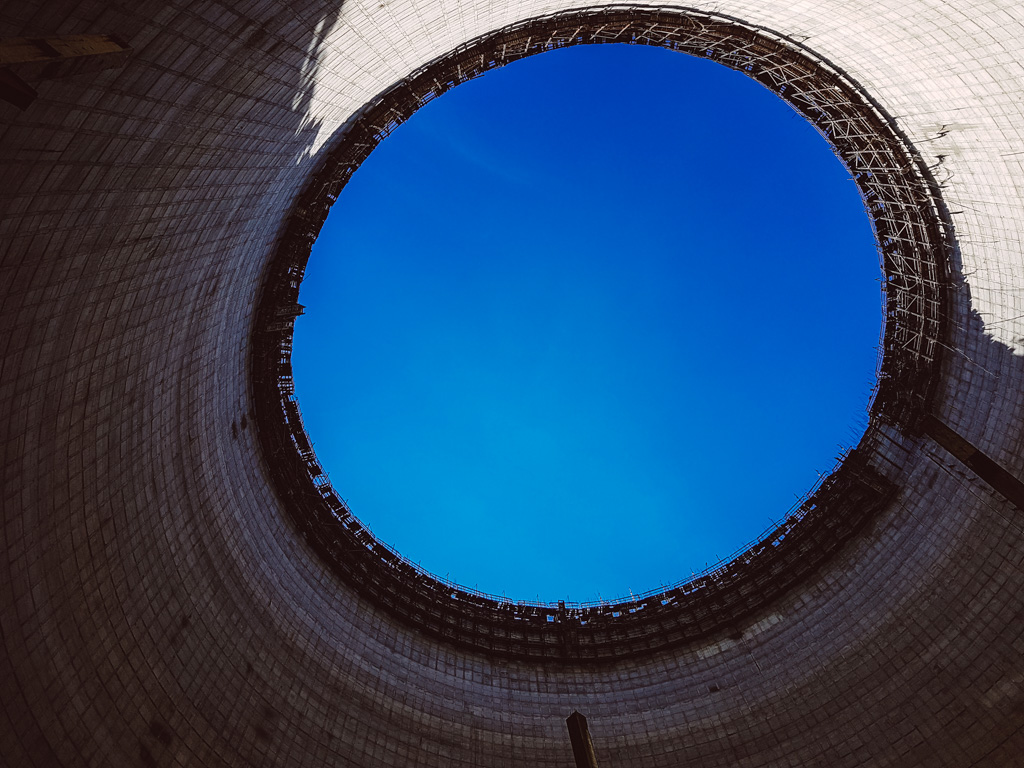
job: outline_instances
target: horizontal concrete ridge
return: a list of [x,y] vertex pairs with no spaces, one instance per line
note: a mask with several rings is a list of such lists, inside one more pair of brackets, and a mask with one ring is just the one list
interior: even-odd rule
[[[131,52],[122,67],[77,70],[55,80],[33,70],[17,73],[36,98],[0,104],[0,267],[3,572],[0,576],[0,764],[16,766],[567,766],[574,762],[565,716],[582,711],[601,766],[986,768],[1020,766],[1024,740],[1024,526],[1011,496],[1024,476],[1024,263],[1024,9],[1009,0],[976,3],[729,0],[675,9],[640,3],[579,10],[566,2],[439,0],[133,3],[26,0],[0,8],[0,41],[105,36]],[[805,76],[752,62],[747,73],[775,91],[801,91],[793,103],[834,142],[861,186],[886,268],[886,361],[868,435],[846,466],[868,504],[837,488],[841,510],[819,529],[794,521],[799,558],[771,562],[762,578],[703,605],[695,624],[617,622],[600,659],[584,658],[582,632],[567,632],[570,605],[513,649],[451,609],[432,614],[410,588],[419,573],[381,577],[384,556],[347,526],[362,548],[348,572],[301,510],[326,509],[345,528],[344,510],[316,482],[316,462],[289,424],[281,351],[295,313],[286,311],[311,242],[362,141],[366,152],[423,101],[457,84],[461,76],[420,88],[439,62],[486,69],[518,54],[507,48],[473,64],[466,53],[502,34],[530,53],[576,41],[670,45],[744,70],[743,55],[813,62]],[[871,130],[859,133],[827,116],[854,97]],[[568,29],[565,22],[601,14],[609,23]],[[276,457],[273,434],[290,434],[290,453]],[[899,188],[901,207],[878,196]]]

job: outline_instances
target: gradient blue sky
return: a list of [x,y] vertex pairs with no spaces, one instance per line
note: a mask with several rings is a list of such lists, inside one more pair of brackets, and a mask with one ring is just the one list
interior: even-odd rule
[[718,65],[661,49],[607,44],[559,50],[523,60],[463,85],[420,110],[373,153],[345,189],[314,248],[299,300],[308,308],[296,324],[294,364],[297,393],[307,429],[337,491],[376,535],[425,568],[474,588],[517,599],[610,599],[676,582],[749,542],[794,504],[861,434],[874,375],[881,315],[878,261],[868,219],[850,176],[815,129],[757,83]]

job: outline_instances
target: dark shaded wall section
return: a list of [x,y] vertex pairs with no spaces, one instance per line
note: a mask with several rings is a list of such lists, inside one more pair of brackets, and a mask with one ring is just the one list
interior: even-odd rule
[[[136,51],[127,67],[38,84],[40,98],[24,112],[0,103],[0,442],[2,453],[0,596],[0,759],[11,766],[329,765],[348,766],[565,766],[573,761],[563,720],[574,708],[586,713],[602,766],[1019,766],[1024,752],[1024,543],[1022,513],[926,436],[892,444],[907,457],[896,498],[868,529],[809,580],[732,632],[666,653],[589,668],[499,661],[444,646],[383,614],[337,582],[296,536],[265,474],[251,415],[247,367],[249,330],[261,278],[294,201],[320,157],[314,87],[328,72],[342,90],[370,72],[382,85],[479,32],[514,20],[502,4],[396,4],[367,27],[362,6],[313,3],[185,3],[27,2],[0,6],[0,37],[98,32],[116,34]],[[987,332],[966,281],[959,284],[938,416],[1018,479],[1022,474],[1022,357]],[[964,262],[1006,277],[998,306],[1009,319],[1019,301],[1005,228],[984,245],[984,218],[968,214],[962,224]],[[378,56],[356,72],[324,40],[343,26]],[[892,43],[840,20],[829,21],[864,50],[895,58]],[[1005,175],[986,205],[1006,222],[1021,215]],[[989,143],[1011,129],[993,120]],[[736,3],[736,15],[757,14],[757,6]],[[904,11],[927,21],[925,4]]]
[[[232,581],[230,559],[217,550],[232,549],[240,521],[220,518],[215,509],[232,503],[232,474],[245,484],[261,471],[253,456],[222,458],[216,445],[247,410],[243,348],[262,259],[304,175],[295,162],[310,141],[306,108],[321,39],[311,33],[331,28],[340,10],[320,4],[272,3],[240,10],[226,4],[13,3],[2,7],[0,37],[114,31],[136,51],[126,68],[36,84],[41,98],[24,112],[0,103],[4,183],[0,185],[4,350],[2,379],[4,524],[3,633],[3,755],[10,765],[164,762],[178,751],[208,764],[244,761],[252,751],[261,706],[241,695],[242,682],[200,690],[224,661],[204,652],[202,636],[221,633],[239,640],[241,615],[253,620],[253,632],[273,634],[222,580]],[[209,732],[229,747],[184,746],[189,716],[209,718]],[[185,550],[192,570],[208,570],[213,579],[185,577],[180,570]],[[217,713],[223,705],[241,707],[233,724]],[[239,656],[236,665],[242,681],[248,668]],[[216,627],[202,626],[222,610]]]

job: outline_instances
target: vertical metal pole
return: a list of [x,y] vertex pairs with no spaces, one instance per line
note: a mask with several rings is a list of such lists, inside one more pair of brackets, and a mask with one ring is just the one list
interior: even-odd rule
[[577,711],[573,711],[566,721],[576,764],[576,768],[598,768],[596,757],[586,718]]

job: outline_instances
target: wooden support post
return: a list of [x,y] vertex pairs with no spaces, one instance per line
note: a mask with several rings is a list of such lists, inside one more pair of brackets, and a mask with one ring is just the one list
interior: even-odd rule
[[110,35],[68,35],[57,37],[35,38],[12,38],[0,40],[0,97],[22,109],[26,108],[36,96],[35,90],[25,81],[47,80],[123,66],[133,50]]
[[576,764],[576,768],[598,768],[596,757],[586,718],[577,711],[573,711],[566,721]]
[[924,423],[924,432],[948,452],[976,474],[982,480],[1020,510],[1024,512],[1024,483],[936,417],[928,416]]

